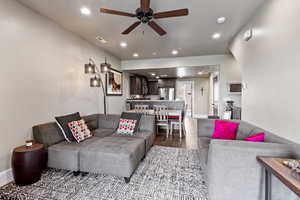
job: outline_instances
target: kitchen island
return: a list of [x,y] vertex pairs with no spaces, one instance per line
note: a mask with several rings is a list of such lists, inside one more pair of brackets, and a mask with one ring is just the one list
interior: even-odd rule
[[149,108],[152,109],[154,105],[162,105],[167,106],[168,109],[175,110],[180,110],[184,111],[185,103],[184,101],[180,100],[126,100],[127,110],[131,110],[135,108],[133,107],[136,105],[149,105]]

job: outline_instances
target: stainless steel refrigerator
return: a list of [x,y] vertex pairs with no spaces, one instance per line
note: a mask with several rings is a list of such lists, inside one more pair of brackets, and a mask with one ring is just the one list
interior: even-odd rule
[[160,101],[161,100],[168,100],[172,101],[175,100],[175,88],[159,88]]

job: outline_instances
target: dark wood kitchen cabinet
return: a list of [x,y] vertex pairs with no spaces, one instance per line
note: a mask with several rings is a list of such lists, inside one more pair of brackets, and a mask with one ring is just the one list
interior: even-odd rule
[[148,82],[146,78],[141,76],[131,76],[130,79],[130,94],[133,95],[147,95],[148,93]]
[[168,79],[159,79],[158,82],[158,88],[175,88],[176,86],[176,79],[170,78]]
[[151,95],[159,95],[158,81],[149,81],[148,84],[148,90],[149,88],[148,94]]

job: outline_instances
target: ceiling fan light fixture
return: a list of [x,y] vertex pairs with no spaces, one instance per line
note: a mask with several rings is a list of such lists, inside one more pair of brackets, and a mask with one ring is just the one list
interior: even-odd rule
[[161,36],[162,36],[168,33],[159,25],[155,22],[152,20],[155,19],[165,18],[176,17],[186,16],[189,14],[189,10],[187,9],[172,10],[170,11],[155,13],[153,11],[150,7],[150,0],[141,0],[140,6],[136,9],[135,14],[130,13],[121,11],[102,8],[100,10],[101,13],[116,15],[128,17],[135,17],[139,20],[138,21],[134,23],[128,28],[124,31],[123,30],[122,34],[126,35],[133,31],[136,28],[142,23],[147,24],[157,33]]

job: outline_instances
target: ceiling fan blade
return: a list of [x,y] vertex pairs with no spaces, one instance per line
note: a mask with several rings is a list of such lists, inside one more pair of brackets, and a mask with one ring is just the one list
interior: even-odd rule
[[134,14],[129,13],[120,11],[113,10],[102,8],[101,7],[100,12],[103,13],[117,15],[131,17],[136,17],[136,15]]
[[141,8],[145,13],[149,12],[150,8],[150,0],[141,0]]
[[155,30],[160,36],[162,36],[166,34],[166,31],[159,26],[158,24],[153,21],[150,21],[148,24],[151,28]]
[[138,26],[142,23],[139,21],[137,22],[136,22],[133,24],[127,29],[123,32],[121,33],[125,35],[126,35],[130,33],[132,31]]
[[189,14],[189,10],[187,9],[179,9],[181,10],[176,10],[163,12],[155,13],[153,17],[156,19],[162,18],[177,17],[181,16],[185,16]]

